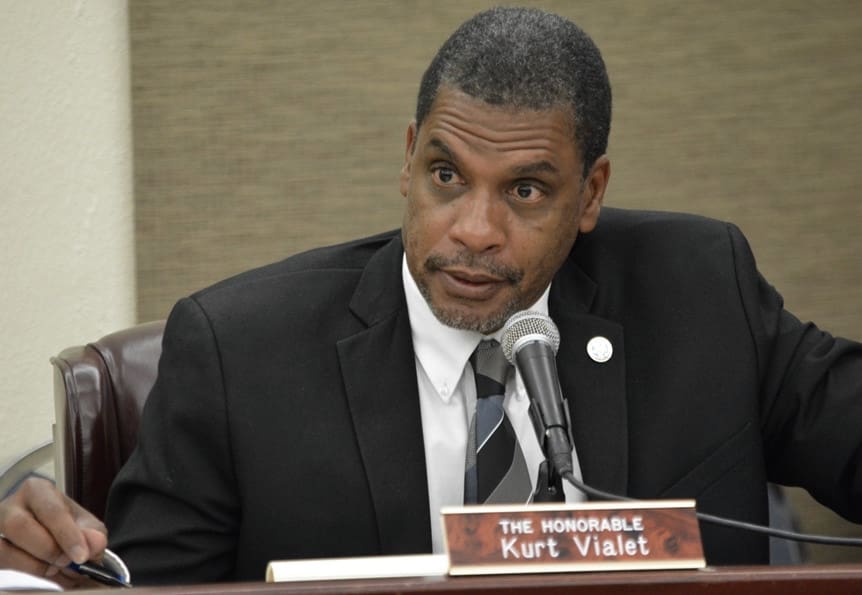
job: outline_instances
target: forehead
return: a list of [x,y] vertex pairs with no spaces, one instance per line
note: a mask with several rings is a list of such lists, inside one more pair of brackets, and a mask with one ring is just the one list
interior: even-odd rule
[[579,166],[580,162],[574,134],[574,125],[569,112],[562,108],[536,110],[493,105],[474,98],[462,92],[442,87],[419,130],[418,144],[421,149],[449,151],[457,154],[468,153],[493,154],[499,158],[521,157],[548,160],[561,170]]

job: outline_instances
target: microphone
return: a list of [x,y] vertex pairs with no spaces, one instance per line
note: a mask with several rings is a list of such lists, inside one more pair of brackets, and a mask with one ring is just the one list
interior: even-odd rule
[[524,382],[530,401],[529,411],[533,426],[544,453],[558,474],[563,477],[573,474],[572,452],[572,442],[568,424],[568,403],[563,399],[558,377],[555,357],[560,343],[559,332],[553,321],[546,315],[532,311],[521,311],[511,316],[504,325],[501,343],[504,355],[518,370]]

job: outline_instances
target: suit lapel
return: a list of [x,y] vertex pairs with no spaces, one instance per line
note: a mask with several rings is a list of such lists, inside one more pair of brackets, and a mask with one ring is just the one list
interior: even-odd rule
[[412,339],[401,279],[401,241],[397,238],[376,253],[368,263],[351,302],[351,310],[368,326],[364,331],[338,342],[337,346],[346,393],[376,512],[381,554],[431,552],[429,509],[424,447]]
[[[621,494],[626,493],[628,472],[628,451],[627,414],[625,384],[625,358],[622,325],[587,313],[592,306],[596,293],[595,283],[569,259],[554,281],[549,301],[550,315],[560,329],[561,343],[557,358],[562,393],[569,403],[574,441],[584,481],[594,487]],[[587,346],[592,337],[608,338],[613,348],[612,358],[604,363],[595,362],[587,353]]]

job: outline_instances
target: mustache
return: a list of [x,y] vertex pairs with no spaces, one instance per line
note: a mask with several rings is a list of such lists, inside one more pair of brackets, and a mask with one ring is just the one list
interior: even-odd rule
[[523,278],[524,274],[521,270],[495,262],[492,258],[479,255],[468,252],[460,252],[452,256],[445,256],[438,254],[432,254],[427,257],[424,264],[427,271],[432,272],[455,266],[486,273],[492,276],[501,278],[512,284],[518,284]]

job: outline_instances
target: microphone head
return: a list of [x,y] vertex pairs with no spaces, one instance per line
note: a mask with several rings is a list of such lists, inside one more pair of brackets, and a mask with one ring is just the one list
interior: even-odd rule
[[556,356],[560,342],[559,330],[549,316],[535,311],[520,311],[511,316],[504,325],[504,329],[501,339],[502,351],[509,362],[515,365],[515,357],[521,346],[533,341],[539,341],[548,344]]

